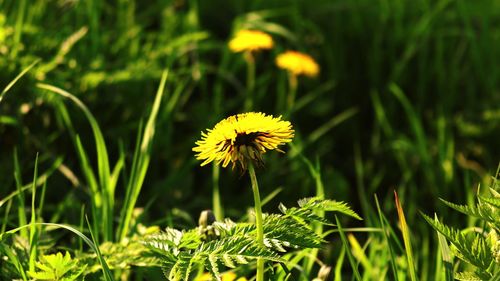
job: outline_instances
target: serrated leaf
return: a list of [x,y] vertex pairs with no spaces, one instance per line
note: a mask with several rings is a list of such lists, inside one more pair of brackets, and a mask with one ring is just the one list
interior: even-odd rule
[[223,261],[226,266],[231,268],[235,268],[236,266],[233,261],[230,255],[225,254],[223,255],[222,256]]
[[306,222],[319,222],[326,225],[334,225],[330,221],[314,213],[313,210],[308,209],[296,208],[291,208],[287,209],[284,205],[280,205],[284,207],[279,209],[284,215],[289,216],[302,223],[306,224]]
[[53,272],[42,271],[40,272],[34,272],[28,271],[28,275],[33,278],[39,280],[56,280],[56,278]]
[[484,280],[482,279],[472,272],[460,272],[456,274],[455,277],[456,280],[465,281],[480,281]]
[[[453,260],[450,248],[448,244],[444,235],[437,231],[436,231],[438,235],[438,239],[442,257],[443,264],[445,269],[445,276],[447,281],[451,281],[454,280],[453,261]],[[437,218],[436,214],[434,219],[438,219]]]
[[284,248],[283,246],[289,247],[290,245],[290,243],[286,241],[282,241],[275,239],[271,239],[265,238],[264,240],[264,244],[269,248],[275,249],[280,252],[287,252]]
[[283,245],[288,244],[292,247],[305,248],[318,248],[325,241],[319,236],[309,227],[291,218],[273,214],[265,217],[263,223],[265,239],[273,239],[280,242]]
[[169,280],[188,280],[187,277],[189,276],[189,272],[191,257],[189,254],[185,253],[181,253],[177,258],[176,262],[175,263],[170,270],[169,274],[168,276]]
[[217,262],[218,260],[217,255],[213,254],[208,256],[209,263],[210,265],[209,270],[212,275],[218,280],[216,281],[221,281],[220,273],[218,268],[218,264]]
[[238,264],[248,264],[248,261],[244,256],[240,255],[235,255],[233,256],[235,260]]
[[500,208],[500,198],[490,197],[479,196],[480,199],[485,202],[497,208]]
[[305,209],[316,210],[329,211],[338,212],[350,216],[359,220],[363,219],[347,205],[347,203],[341,201],[337,201],[326,199],[322,199],[315,197],[310,198],[305,198],[298,201],[300,207]]
[[427,222],[436,230],[445,236],[449,242],[453,244],[458,249],[457,257],[475,266],[485,275],[491,277],[491,274],[485,271],[493,261],[491,251],[487,245],[486,240],[479,234],[474,235],[473,239],[468,238],[458,230],[450,227],[440,222],[437,218],[433,219],[422,213],[422,215]]
[[80,275],[85,271],[86,265],[78,266],[78,260],[73,260],[67,251],[64,256],[61,252],[57,252],[59,253],[48,255],[42,255],[39,262],[38,260],[35,265],[37,269],[42,270],[34,272],[28,271],[28,275],[32,277],[37,280],[66,280],[68,281],[77,280]]
[[471,206],[455,204],[447,201],[443,199],[440,199],[441,201],[451,208],[452,208],[458,211],[467,215],[472,216],[483,219],[484,220],[491,223],[498,223],[500,222],[500,218],[492,212],[491,208],[489,206],[487,207],[480,204],[476,206]]

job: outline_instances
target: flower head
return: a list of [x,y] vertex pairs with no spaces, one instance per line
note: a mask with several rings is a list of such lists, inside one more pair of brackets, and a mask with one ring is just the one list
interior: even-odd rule
[[276,61],[277,66],[281,68],[289,71],[293,74],[297,76],[302,75],[313,77],[317,76],[319,72],[319,67],[315,60],[311,56],[295,51],[287,51],[277,56]]
[[[223,274],[222,275],[222,281],[235,281],[233,280],[240,281],[246,281],[248,280],[244,277],[241,277],[237,279],[236,280],[237,276],[235,273],[231,272],[227,272]],[[203,274],[195,279],[195,281],[210,281],[212,280],[212,276],[208,273],[203,273]]]
[[212,129],[208,129],[206,133],[202,131],[202,139],[196,142],[197,146],[193,148],[193,151],[198,153],[196,156],[198,160],[203,160],[201,167],[213,161],[225,167],[231,162],[233,169],[238,162],[242,170],[246,170],[250,160],[258,165],[263,164],[262,154],[269,150],[275,150],[283,152],[277,147],[291,141],[294,135],[294,131],[290,122],[281,120],[281,116],[276,118],[263,113],[249,112],[231,116],[221,121]]
[[229,42],[229,48],[234,52],[251,51],[255,51],[263,49],[271,49],[273,46],[273,41],[271,36],[263,32],[255,30],[239,30],[236,34]]

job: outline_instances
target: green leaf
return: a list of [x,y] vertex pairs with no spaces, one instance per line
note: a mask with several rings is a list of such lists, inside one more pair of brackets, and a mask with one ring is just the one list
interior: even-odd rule
[[[452,254],[445,237],[441,233],[437,231],[440,249],[441,250],[442,258],[444,264],[445,274],[446,281],[452,281],[454,280],[453,267],[453,261]],[[437,217],[435,214],[435,219],[436,221]]]
[[474,273],[472,272],[460,272],[455,275],[456,280],[465,281],[483,281],[483,279],[482,279]]
[[280,246],[299,248],[318,248],[324,242],[322,238],[311,229],[310,227],[303,224],[292,218],[274,214],[264,217],[264,223],[263,221],[265,245],[267,240],[267,246],[272,248],[273,242],[282,244]]
[[449,242],[453,244],[458,249],[457,257],[458,257],[468,263],[473,265],[478,268],[478,272],[488,278],[491,278],[492,274],[486,271],[493,261],[491,250],[486,241],[481,234],[475,234],[472,239],[467,237],[461,232],[442,223],[437,219],[432,219],[424,214],[421,214],[428,223],[436,230],[445,236]]
[[299,208],[286,208],[282,203],[279,207],[283,214],[271,214],[263,216],[264,242],[263,246],[256,242],[256,227],[254,223],[236,223],[227,218],[224,222],[217,221],[209,225],[204,225],[188,231],[182,231],[170,228],[162,232],[145,237],[142,243],[156,254],[161,260],[164,265],[162,269],[166,278],[170,280],[187,280],[194,269],[203,265],[215,280],[220,280],[220,272],[223,267],[233,268],[261,259],[281,263],[285,262],[283,255],[290,250],[309,248],[319,248],[325,240],[312,229],[312,222],[332,224],[314,213],[317,210],[338,211],[359,218],[345,203],[313,198],[301,201],[303,205]]
[[303,223],[310,222],[318,222],[327,225],[334,225],[330,221],[316,214],[313,210],[293,207],[291,208],[287,208],[282,204],[280,204],[278,208],[285,215],[293,218],[298,221]]
[[488,222],[497,224],[500,223],[500,218],[489,206],[478,203],[477,206],[473,206],[461,205],[455,204],[442,199],[439,199],[448,206],[454,209],[467,215],[479,218],[484,220]]
[[301,208],[313,210],[319,210],[328,211],[339,212],[344,214],[355,218],[359,220],[363,219],[355,212],[344,202],[325,199],[321,199],[316,197],[312,197],[310,198],[305,198],[298,201],[298,203]]
[[480,199],[485,202],[493,206],[493,207],[500,208],[500,198],[490,197],[479,196]]
[[61,252],[57,252],[59,253],[48,255],[42,255],[40,261],[36,262],[36,267],[41,271],[28,271],[29,276],[30,276],[37,280],[60,280],[71,281],[79,279],[86,267],[86,265],[79,265],[77,260],[73,260],[67,251],[63,257]]
[[355,279],[358,281],[361,281],[362,279],[357,267],[357,265],[354,258],[352,253],[350,250],[349,244],[347,239],[340,222],[336,215],[335,217],[336,221],[336,223],[342,243],[347,254],[348,259],[353,271]]

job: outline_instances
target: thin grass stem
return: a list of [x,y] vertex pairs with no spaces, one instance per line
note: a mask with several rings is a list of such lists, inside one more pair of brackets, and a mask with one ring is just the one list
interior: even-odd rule
[[38,246],[38,237],[37,228],[35,224],[36,222],[36,207],[35,209],[36,201],[36,182],[38,175],[38,153],[35,160],[34,172],[32,186],[31,210],[31,220],[29,234],[30,232],[29,239],[29,270],[33,272],[35,269],[35,264],[37,256]]

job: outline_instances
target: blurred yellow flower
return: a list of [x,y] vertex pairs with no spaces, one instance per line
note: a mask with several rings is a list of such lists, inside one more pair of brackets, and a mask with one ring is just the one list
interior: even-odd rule
[[225,167],[231,162],[233,170],[238,162],[242,170],[246,170],[250,160],[257,165],[263,164],[262,154],[269,150],[276,150],[282,152],[277,146],[290,142],[294,135],[294,131],[290,122],[281,120],[281,116],[276,118],[259,112],[249,112],[231,116],[221,121],[212,129],[208,129],[207,133],[203,132],[201,140],[197,141],[193,151],[198,153],[196,156],[198,160],[205,160],[200,164],[203,166],[213,161]]
[[[222,274],[221,279],[222,277],[222,281],[246,281],[248,280],[244,277],[241,277],[237,279],[235,278],[237,277],[235,273],[231,272],[227,272],[227,273]],[[205,273],[200,276],[194,279],[196,280],[193,281],[209,281],[213,280],[211,275],[209,273]]]
[[273,46],[273,40],[271,36],[263,32],[255,30],[241,30],[236,33],[235,37],[232,38],[229,43],[229,48],[234,52],[251,51],[255,51],[263,49],[271,49]]
[[287,51],[277,56],[276,63],[278,67],[289,71],[293,74],[297,76],[302,75],[313,77],[317,76],[319,72],[319,67],[315,60],[311,56],[295,51]]

